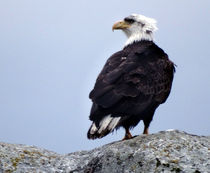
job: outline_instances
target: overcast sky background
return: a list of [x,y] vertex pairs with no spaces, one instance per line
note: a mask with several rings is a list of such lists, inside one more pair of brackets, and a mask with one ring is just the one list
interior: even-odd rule
[[[121,31],[111,32],[113,23],[133,13],[137,13],[155,18],[158,22],[158,30],[155,35],[155,41],[169,56],[177,65],[177,69],[171,94],[166,103],[160,106],[156,112],[150,128],[151,133],[169,129],[177,129],[199,135],[210,135],[210,1],[206,0],[195,1],[189,0],[178,0],[174,1],[162,0],[143,0],[145,1],[135,0],[130,1],[112,0],[101,1],[95,0],[81,1],[59,0],[0,0],[0,138],[0,142],[18,143],[37,146],[61,153],[67,153],[82,150],[86,150],[103,145],[110,142],[122,139],[125,131],[121,129],[102,139],[93,141],[86,138],[87,131],[91,123],[88,119],[91,103],[88,97],[97,76],[109,56],[123,47],[126,38]],[[131,132],[134,136],[142,133],[143,125],[142,122]]]

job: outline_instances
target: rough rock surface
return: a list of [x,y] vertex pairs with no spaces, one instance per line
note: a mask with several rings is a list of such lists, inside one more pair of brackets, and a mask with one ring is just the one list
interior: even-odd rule
[[197,136],[174,130],[148,135],[142,135],[126,141],[120,141],[105,145],[99,148],[94,149],[90,151],[81,151],[65,155],[61,155],[47,150],[31,146],[4,143],[0,143],[0,172],[8,173],[13,172],[21,173],[34,172],[58,173],[63,172],[74,173],[78,172],[91,173],[123,173],[136,172],[138,173],[143,172],[147,173],[162,172],[167,173],[167,172],[206,173],[210,173],[210,137],[201,136]]

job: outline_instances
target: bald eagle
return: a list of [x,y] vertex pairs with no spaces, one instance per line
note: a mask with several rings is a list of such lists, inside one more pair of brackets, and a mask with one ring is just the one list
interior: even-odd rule
[[124,127],[125,133],[124,140],[132,138],[130,131],[130,129],[135,127],[143,119],[144,127],[143,134],[148,134],[148,128],[155,112],[159,105],[164,103],[168,97],[171,90],[175,68],[174,63],[170,61],[167,54],[153,42],[153,34],[157,29],[155,19],[149,18],[142,15],[133,14],[116,23],[112,27],[113,30],[121,29],[125,33],[128,38],[123,49],[113,54],[107,61],[99,75],[92,91],[90,92],[89,97],[93,102],[89,118],[93,122],[86,136],[90,139],[102,138],[120,127]]

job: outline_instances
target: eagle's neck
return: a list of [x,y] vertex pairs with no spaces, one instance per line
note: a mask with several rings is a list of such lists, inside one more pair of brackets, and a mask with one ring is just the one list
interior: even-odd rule
[[125,44],[125,48],[127,45],[133,44],[132,43],[145,40],[146,41],[153,41],[154,40],[153,35],[153,33],[147,33],[143,32],[141,33],[135,33],[130,35],[130,36],[126,34],[128,37],[128,39]]
[[128,45],[123,48],[124,51],[126,52],[130,52],[134,50],[136,51],[134,52],[139,52],[139,50],[141,51],[146,48],[152,45],[152,44],[156,44],[152,41],[146,40],[143,40],[139,41],[135,41],[131,44]]

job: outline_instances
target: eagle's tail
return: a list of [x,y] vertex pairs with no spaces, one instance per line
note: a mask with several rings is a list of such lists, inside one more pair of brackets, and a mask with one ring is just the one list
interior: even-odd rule
[[111,115],[109,115],[105,116],[99,123],[99,126],[97,127],[95,122],[93,122],[89,130],[88,131],[87,135],[88,139],[92,139],[101,138],[105,136],[114,130],[118,125],[121,118],[122,117],[111,117]]

